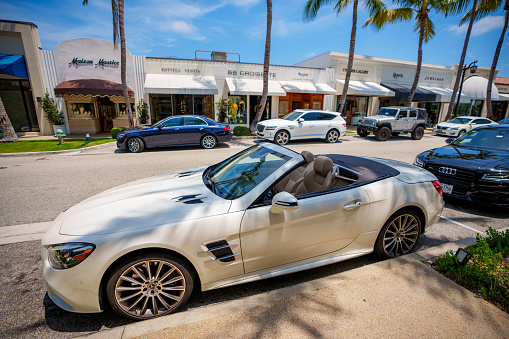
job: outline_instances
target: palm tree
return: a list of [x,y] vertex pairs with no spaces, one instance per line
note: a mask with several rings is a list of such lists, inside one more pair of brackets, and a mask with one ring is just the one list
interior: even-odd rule
[[263,84],[262,97],[256,114],[254,119],[250,125],[250,132],[254,133],[255,130],[258,123],[261,119],[262,114],[266,106],[267,97],[268,89],[268,79],[270,59],[271,36],[272,16],[272,0],[267,0],[267,26],[266,33],[265,52],[264,57],[263,80]]
[[[355,45],[357,24],[357,12],[359,0],[308,0],[305,5],[303,15],[304,21],[311,21],[315,19],[320,8],[323,6],[336,2],[334,9],[338,15],[351,3],[353,2],[353,12],[351,34],[350,41],[349,54],[343,90],[340,101],[338,112],[342,112],[346,101],[350,78],[353,65]],[[369,10],[371,14],[381,11],[385,6],[381,0],[364,0],[364,6]]]
[[[456,94],[458,90],[462,74],[462,70],[467,49],[471,32],[473,25],[475,17],[471,16],[467,30],[463,46],[462,54],[461,54],[453,90],[446,117],[446,121],[451,119],[453,109],[455,105]],[[461,0],[457,1],[453,0],[445,9],[446,16],[451,13],[457,13],[462,11],[467,5],[469,0]],[[478,0],[473,0],[472,5],[472,10],[475,10]]]
[[6,112],[2,99],[0,97],[0,129],[2,133],[2,142],[18,142],[20,141],[14,130],[9,118]]
[[396,3],[403,7],[392,9],[383,9],[377,12],[367,20],[363,27],[370,25],[377,30],[382,29],[385,24],[392,24],[398,22],[408,21],[412,20],[414,13],[416,22],[414,32],[418,32],[419,39],[418,44],[418,54],[415,77],[405,105],[410,106],[417,87],[420,75],[422,62],[422,45],[432,39],[435,34],[434,25],[429,17],[430,11],[441,12],[444,10],[446,0],[395,0]]
[[[111,0],[112,7],[113,23],[113,42],[116,49],[118,39],[120,38],[121,56],[121,82],[122,86],[123,94],[125,101],[126,108],[128,115],[129,127],[134,127],[134,123],[132,111],[128,93],[126,78],[126,49],[124,27],[124,0]],[[87,5],[89,0],[83,0],[83,5]]]
[[492,12],[496,11],[503,4],[504,6],[505,16],[504,25],[497,45],[492,64],[488,80],[486,101],[487,109],[487,114],[488,118],[493,119],[492,105],[491,102],[492,86],[500,52],[503,44],[505,35],[507,31],[509,20],[509,0],[489,0],[485,1],[481,1],[477,7],[473,16],[471,11],[467,12],[463,18],[462,18],[461,22],[465,22],[473,17],[475,19],[479,19],[487,15]]

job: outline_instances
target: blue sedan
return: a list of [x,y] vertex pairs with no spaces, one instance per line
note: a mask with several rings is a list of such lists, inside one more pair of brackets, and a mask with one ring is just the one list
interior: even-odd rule
[[231,134],[229,125],[220,124],[210,119],[199,116],[174,116],[165,119],[149,127],[122,131],[117,136],[117,147],[121,149],[126,149],[132,152],[140,152],[147,148],[178,146],[189,145],[200,145],[204,148],[209,149],[214,148],[218,142],[227,142],[231,140]]

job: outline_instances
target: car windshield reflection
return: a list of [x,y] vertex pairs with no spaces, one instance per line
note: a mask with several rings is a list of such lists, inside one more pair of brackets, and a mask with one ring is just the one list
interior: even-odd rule
[[386,116],[390,116],[395,117],[398,112],[399,111],[395,109],[381,108],[377,114],[378,115]]
[[293,111],[284,116],[282,119],[287,120],[294,121],[298,119],[304,112],[300,111]]
[[506,129],[474,129],[468,133],[452,142],[453,146],[481,148],[499,150],[503,150],[507,151],[509,148],[509,131]]
[[204,176],[205,183],[209,189],[217,195],[225,199],[231,200],[236,199],[246,194],[250,191],[275,171],[293,158],[290,156],[269,148],[258,145],[249,148],[244,151],[232,157],[205,171]]
[[467,124],[472,121],[472,119],[466,118],[455,118],[447,122],[454,124]]

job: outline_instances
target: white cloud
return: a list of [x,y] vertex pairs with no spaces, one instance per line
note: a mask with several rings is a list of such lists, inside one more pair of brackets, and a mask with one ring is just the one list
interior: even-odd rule
[[233,5],[240,7],[250,8],[258,4],[261,0],[230,0],[229,2]]
[[317,54],[316,52],[312,52],[305,55],[305,57],[306,59],[311,58],[317,55]]
[[[479,20],[479,21],[475,22],[472,28],[471,36],[479,36],[489,32],[496,29],[502,28],[504,24],[504,16],[489,16]],[[465,35],[469,24],[466,23],[460,26],[454,26],[452,25],[447,29],[451,32],[456,35]]]

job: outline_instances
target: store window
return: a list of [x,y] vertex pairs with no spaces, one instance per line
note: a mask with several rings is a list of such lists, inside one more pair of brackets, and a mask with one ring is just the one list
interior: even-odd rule
[[290,112],[297,109],[310,109],[321,110],[323,107],[323,100],[324,96],[323,94],[301,93],[293,93],[289,92],[284,96],[279,97],[279,109],[278,114],[280,119]]
[[431,127],[432,126],[437,125],[439,116],[441,104],[438,102],[419,102],[418,105],[419,108],[423,108],[425,109],[427,114],[427,118],[426,125]]
[[499,101],[492,101],[492,110],[494,121],[498,121],[504,119],[507,111],[508,106],[508,102],[506,100],[505,102]]
[[[116,106],[116,110],[115,108],[116,113],[115,118],[120,119],[126,119],[128,118],[128,114],[127,112],[125,103],[118,103],[117,101]],[[133,116],[133,118],[137,116],[136,115],[134,103],[131,103],[131,108]]]
[[67,113],[69,120],[97,119],[97,110],[95,102],[83,102],[67,101]]
[[197,115],[201,115],[212,119],[213,117],[213,97],[210,95],[193,95],[193,110],[192,114]]
[[[343,117],[349,125],[358,125],[360,120],[366,117],[368,108],[369,97],[353,96],[348,96],[344,106],[342,115]],[[338,97],[336,110],[339,111],[340,101],[340,97]]]
[[0,82],[0,98],[1,98],[10,121],[15,131],[27,132],[28,131],[39,131],[39,127],[31,89],[29,81],[21,80],[6,80],[2,79]]
[[191,95],[174,95],[176,108],[174,112],[174,115],[187,115],[191,114],[191,104],[190,106],[191,100]]
[[228,106],[227,119],[228,123],[235,124],[247,124],[247,96],[228,96]]
[[476,116],[480,117],[482,112],[483,106],[483,102],[485,101],[479,100],[475,100],[474,104],[472,108],[471,114],[469,115]]
[[168,117],[173,115],[172,96],[170,95],[150,95],[151,107],[151,113],[152,123],[162,120]]
[[[249,114],[250,122],[254,121],[256,114],[258,110],[259,104],[261,101],[262,96],[250,96],[250,112]],[[271,98],[269,95],[266,102],[265,109],[264,109],[260,120],[263,120],[270,119],[271,115]]]

